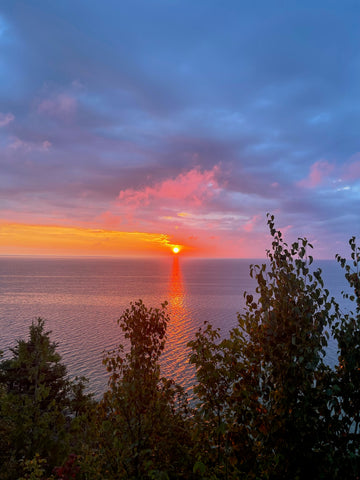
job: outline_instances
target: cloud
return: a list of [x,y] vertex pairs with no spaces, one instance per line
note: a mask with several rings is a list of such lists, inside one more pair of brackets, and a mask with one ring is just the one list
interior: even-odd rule
[[263,220],[260,215],[256,215],[249,219],[249,221],[244,225],[243,229],[247,232],[252,232],[258,223],[262,222]]
[[110,211],[105,211],[99,216],[99,220],[101,224],[105,226],[108,230],[108,228],[118,229],[120,225],[122,220],[120,216],[116,215]]
[[343,177],[345,181],[346,180],[352,181],[360,179],[360,153],[357,153],[350,158],[350,162],[344,169],[344,173]]
[[39,143],[25,141],[17,137],[12,137],[7,147],[9,151],[23,152],[27,153],[32,152],[43,151],[45,152],[49,150],[52,145],[51,141],[46,140]]
[[256,216],[277,209],[283,225],[294,224],[294,230],[313,237],[313,231],[328,249],[331,232],[338,239],[354,234],[359,196],[360,158],[358,137],[359,111],[353,106],[359,90],[355,45],[360,36],[353,19],[360,7],[349,9],[321,0],[321,7],[310,12],[297,2],[283,4],[260,1],[261,8],[254,8],[253,3],[231,0],[226,7],[219,2],[124,2],[120,7],[104,8],[97,2],[88,2],[85,15],[80,5],[61,2],[22,2],[22,9],[12,9],[12,1],[4,0],[0,20],[1,70],[0,95],[0,183],[1,217],[7,211],[9,219],[19,214],[24,222],[60,221],[72,225],[91,225],[108,228],[136,228],[142,231],[181,232],[197,236],[197,225],[202,233],[220,237],[224,254],[229,254],[236,235],[240,234],[251,248],[262,227],[255,223]]
[[71,116],[75,114],[77,110],[77,100],[72,96],[62,93],[64,94],[59,94],[41,101],[38,106],[38,112],[46,114],[50,116],[57,117]]
[[147,186],[140,190],[130,189],[122,190],[119,194],[118,199],[127,205],[131,205],[135,207],[142,205],[146,206],[154,203],[165,202],[169,202],[176,205],[182,206],[186,205],[196,207],[200,206],[210,199],[219,194],[220,187],[216,178],[219,172],[219,167],[215,166],[210,170],[201,170],[198,166],[185,173],[181,173],[174,178],[167,179],[151,187]]
[[310,118],[309,120],[309,124],[317,125],[319,124],[328,123],[331,119],[331,117],[329,113],[324,112]]
[[0,127],[6,126],[7,125],[11,123],[15,118],[15,116],[11,113],[9,113],[5,114],[0,112]]
[[208,231],[213,230],[221,231],[226,230],[233,230],[235,225],[242,224],[246,220],[246,216],[229,213],[203,212],[204,213],[192,214],[188,214],[185,216],[167,216],[159,219],[169,221],[186,228],[194,228]]
[[52,145],[51,142],[50,142],[46,140],[42,142],[42,148],[45,150],[49,150]]
[[326,161],[318,161],[311,165],[310,170],[308,177],[298,182],[297,185],[301,187],[308,188],[314,188],[324,183],[328,178],[331,172],[333,171],[334,167],[333,165]]

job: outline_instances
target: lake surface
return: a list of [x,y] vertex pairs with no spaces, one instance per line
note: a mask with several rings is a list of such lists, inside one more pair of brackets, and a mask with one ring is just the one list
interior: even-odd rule
[[[225,259],[193,259],[174,257],[162,259],[58,258],[0,257],[0,350],[4,351],[6,357],[10,356],[9,347],[14,346],[16,339],[27,338],[29,325],[38,317],[45,319],[47,329],[52,331],[51,340],[58,342],[58,350],[71,375],[86,375],[90,380],[90,388],[98,397],[106,390],[107,376],[102,361],[104,350],[111,350],[124,341],[117,320],[130,303],[141,298],[148,307],[158,307],[167,299],[171,321],[168,327],[168,337],[165,351],[162,358],[162,373],[190,390],[194,371],[187,361],[189,350],[185,347],[205,320],[220,328],[224,336],[237,323],[237,313],[245,306],[243,292],[254,293],[256,284],[249,276],[249,264],[254,263],[263,263],[263,260]],[[322,267],[325,286],[342,304],[341,291],[347,288],[341,267],[334,261],[319,261],[316,265]],[[329,348],[329,362],[334,363],[336,359],[336,346],[332,343]]]

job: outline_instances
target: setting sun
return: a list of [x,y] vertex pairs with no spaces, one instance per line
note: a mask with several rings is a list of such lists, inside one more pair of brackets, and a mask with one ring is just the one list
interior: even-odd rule
[[179,247],[173,247],[172,252],[173,250],[174,255],[175,254],[179,253],[180,250]]

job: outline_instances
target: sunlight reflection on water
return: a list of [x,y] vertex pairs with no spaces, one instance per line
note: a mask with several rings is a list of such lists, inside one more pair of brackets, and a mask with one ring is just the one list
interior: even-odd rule
[[191,380],[195,372],[194,368],[188,363],[189,349],[186,344],[193,338],[198,327],[198,325],[192,320],[190,312],[186,305],[186,295],[184,286],[178,257],[174,257],[172,267],[169,285],[169,312],[171,321],[168,327],[168,332],[167,347],[162,359],[162,369],[165,376],[174,379],[177,383],[182,384],[188,391],[191,387]]
[[[45,318],[47,329],[52,331],[51,338],[59,344],[59,350],[71,375],[86,375],[90,380],[91,389],[99,396],[106,390],[107,378],[102,362],[103,352],[114,348],[125,341],[116,321],[131,302],[141,298],[146,306],[158,307],[167,299],[170,318],[167,342],[162,359],[162,373],[181,384],[189,391],[193,380],[194,370],[188,363],[188,352],[187,343],[194,338],[195,333],[206,319],[216,327],[220,327],[224,336],[237,323],[236,313],[244,307],[243,291],[254,293],[255,283],[249,276],[249,260],[207,260],[181,258],[177,257],[163,259],[62,259],[0,257],[0,350],[4,350],[6,356],[10,355],[9,349],[17,339],[26,337],[30,323],[38,317]],[[340,268],[333,262],[321,262],[324,272],[325,285],[339,300],[345,283]],[[330,359],[335,360],[336,350],[333,344],[330,349]]]

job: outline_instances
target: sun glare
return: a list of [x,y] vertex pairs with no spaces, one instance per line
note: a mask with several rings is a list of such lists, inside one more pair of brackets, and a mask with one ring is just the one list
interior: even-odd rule
[[174,254],[180,253],[178,252],[180,251],[179,247],[174,246],[172,250]]

